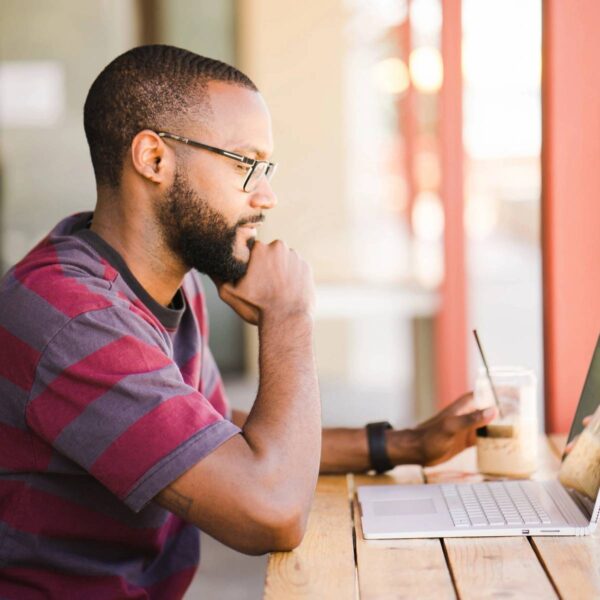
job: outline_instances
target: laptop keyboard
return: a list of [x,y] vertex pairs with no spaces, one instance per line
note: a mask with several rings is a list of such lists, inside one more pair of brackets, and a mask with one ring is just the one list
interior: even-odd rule
[[529,525],[550,524],[551,520],[539,501],[533,494],[529,494],[527,488],[519,482],[493,482],[455,485],[449,484],[442,484],[441,488],[455,526],[458,527],[516,525]]

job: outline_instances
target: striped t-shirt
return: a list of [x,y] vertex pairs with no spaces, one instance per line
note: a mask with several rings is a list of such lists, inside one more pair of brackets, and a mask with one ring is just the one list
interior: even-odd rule
[[169,309],[154,301],[130,272],[120,255],[89,228],[90,212],[65,219],[0,281],[0,598],[30,599],[47,598],[138,598],[179,599],[188,586],[199,561],[199,531],[152,501],[158,492],[240,430],[228,420],[228,407],[219,373],[207,344],[207,318],[199,276],[189,272]]

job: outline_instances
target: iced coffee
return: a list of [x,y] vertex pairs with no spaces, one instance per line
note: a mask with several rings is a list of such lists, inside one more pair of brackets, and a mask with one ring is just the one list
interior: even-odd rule
[[[496,419],[478,432],[477,443],[477,459],[479,471],[487,475],[523,478],[528,477],[537,470],[538,452],[538,429],[536,391],[536,378],[532,370],[516,367],[493,367],[490,372],[499,405],[499,413]],[[482,368],[477,379],[475,389],[475,402],[479,409],[497,405],[486,371]]]
[[590,500],[595,500],[600,486],[600,409],[597,409],[592,420],[575,441],[573,448],[562,463],[559,473],[559,479],[564,486],[572,488],[586,495]]

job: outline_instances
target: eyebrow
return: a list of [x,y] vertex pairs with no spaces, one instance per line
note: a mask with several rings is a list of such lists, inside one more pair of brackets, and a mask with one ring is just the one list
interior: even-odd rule
[[234,151],[244,155],[250,154],[254,154],[260,159],[264,159],[269,154],[261,150],[260,149],[250,145],[238,145],[232,147],[232,151]]

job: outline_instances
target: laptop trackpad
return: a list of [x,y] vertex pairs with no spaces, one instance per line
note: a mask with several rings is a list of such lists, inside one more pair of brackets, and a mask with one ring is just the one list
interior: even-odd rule
[[383,517],[392,516],[415,515],[432,514],[438,512],[432,499],[422,499],[416,500],[395,500],[377,501],[373,503],[373,515]]

